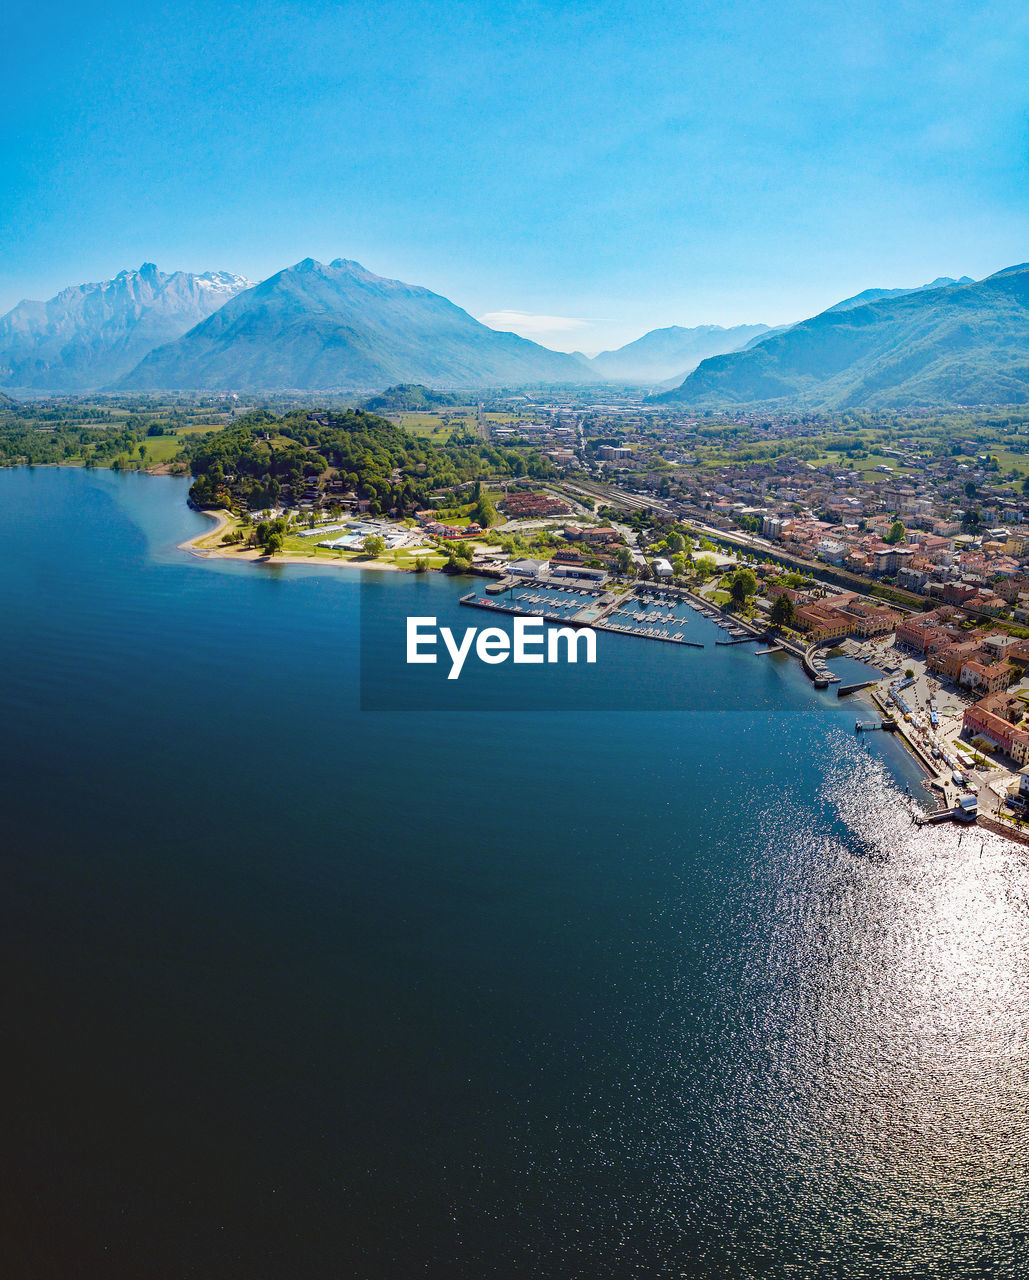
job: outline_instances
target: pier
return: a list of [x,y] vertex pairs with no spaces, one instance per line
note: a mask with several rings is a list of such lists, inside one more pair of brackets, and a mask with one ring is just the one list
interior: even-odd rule
[[[508,584],[509,598],[498,598],[499,592],[482,596],[473,591],[460,598],[460,604],[515,616],[536,617],[555,625],[593,628],[698,649],[706,647],[701,642],[688,640],[683,632],[689,622],[661,599],[638,600],[633,593],[620,597],[610,592],[599,595],[584,588],[544,583],[537,579],[520,579]],[[574,597],[589,597],[586,604]],[[665,605],[660,610],[655,604]]]
[[837,697],[843,697],[869,687],[877,685],[879,681],[877,677],[866,680],[845,685],[840,685],[837,690]]
[[773,637],[765,625],[725,613],[721,608],[687,588],[658,582],[640,582],[622,596],[611,590],[604,591],[569,580],[509,575],[486,586],[483,594],[475,590],[460,598],[460,604],[515,616],[536,617],[554,625],[591,628],[697,649],[706,648],[703,642],[687,638],[686,630],[694,614],[699,613],[727,634],[714,642],[722,647],[762,641],[772,641],[771,646],[757,652],[765,654],[783,651],[799,657],[803,656],[781,638]]
[[817,652],[819,648],[828,643],[835,643],[831,641],[818,640],[810,644],[804,652],[802,661],[804,670],[817,689],[827,688],[830,683],[840,683],[840,678],[827,667],[825,661]]

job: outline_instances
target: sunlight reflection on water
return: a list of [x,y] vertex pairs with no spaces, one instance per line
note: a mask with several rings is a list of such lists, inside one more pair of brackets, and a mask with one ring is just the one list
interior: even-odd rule
[[[902,796],[880,762],[838,734],[839,760],[825,765],[825,816],[805,810],[786,796],[761,815],[759,845],[741,852],[741,873],[726,889],[720,926],[743,950],[713,949],[705,987],[721,1006],[720,1026],[703,1025],[695,1009],[678,1004],[674,979],[657,1023],[634,1027],[635,1054],[617,1107],[595,1099],[586,1179],[595,1197],[607,1169],[622,1179],[605,1224],[590,1245],[595,1274],[776,1276],[1017,1275],[1016,1256],[1029,1222],[1024,1193],[1029,1184],[1029,877],[1022,848],[977,830],[914,826]],[[697,981],[697,956],[688,954],[682,988]]]

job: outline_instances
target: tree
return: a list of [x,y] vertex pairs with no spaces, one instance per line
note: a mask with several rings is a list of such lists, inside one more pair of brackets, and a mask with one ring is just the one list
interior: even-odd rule
[[633,566],[632,554],[629,548],[625,546],[622,546],[617,549],[616,560],[619,571],[623,574],[628,574],[632,572]]
[[906,530],[904,525],[899,519],[895,519],[886,535],[884,535],[883,541],[889,545],[894,545],[906,540]]
[[481,496],[478,501],[475,510],[475,519],[482,528],[489,528],[499,522],[500,518],[492,501],[487,496]]
[[274,531],[269,534],[264,546],[264,551],[267,556],[271,556],[281,551],[284,543],[283,534],[277,531]]
[[703,582],[712,576],[717,570],[717,565],[713,557],[708,555],[702,555],[695,560],[695,568],[698,578]]
[[770,620],[775,627],[780,628],[791,626],[794,620],[795,612],[794,602],[784,591],[776,597],[770,612]]
[[733,576],[730,583],[730,594],[735,604],[740,607],[744,605],[749,597],[755,595],[757,588],[756,576],[750,569],[740,569]]
[[373,534],[366,537],[361,545],[364,553],[373,557],[377,557],[383,554],[386,549],[386,542],[384,538],[378,535]]
[[672,556],[671,563],[673,572],[676,577],[682,577],[686,571],[686,559],[684,555],[680,553]]
[[682,534],[676,531],[669,534],[666,542],[668,550],[674,553],[680,553],[685,551],[686,541]]

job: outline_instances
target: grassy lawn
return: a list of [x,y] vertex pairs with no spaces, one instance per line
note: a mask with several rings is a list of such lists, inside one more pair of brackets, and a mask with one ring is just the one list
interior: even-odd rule
[[[417,560],[424,559],[434,568],[442,567],[449,557],[438,551],[418,551],[406,548],[385,551],[382,556],[372,559],[360,550],[329,549],[317,546],[315,538],[303,538],[296,535],[287,535],[284,540],[283,554],[300,556],[313,562],[336,563],[348,561],[373,567],[377,564],[393,564],[402,569],[414,569]],[[328,533],[327,538],[337,536]]]
[[[867,458],[851,458],[848,454],[836,453],[829,453],[822,456],[816,463],[828,462],[842,470],[855,470],[863,472],[874,471],[875,467],[882,465],[891,467],[893,475],[911,476],[919,469],[906,466],[896,458],[871,452]],[[889,478],[885,473],[881,473],[884,480]]]
[[[474,431],[477,426],[477,416],[474,408],[456,407],[438,412],[421,412],[415,411],[392,413],[387,416],[412,435],[431,438],[435,442],[444,443],[458,430],[465,431],[470,428]],[[455,423],[444,423],[443,417],[460,419]]]
[[147,465],[151,465],[169,462],[176,458],[182,450],[182,441],[175,436],[159,436],[157,437],[148,437],[145,442],[146,448],[146,456],[144,460]]
[[[283,546],[283,553],[291,555],[300,555],[306,558],[333,561],[362,558],[364,553],[358,550],[354,551],[341,549],[332,549],[316,546],[316,537],[306,538],[292,534],[288,534],[284,537]],[[326,540],[340,535],[337,534],[325,534]]]
[[425,552],[415,553],[403,548],[391,553],[387,552],[383,559],[391,559],[399,568],[408,569],[414,569],[418,560],[425,560],[431,568],[440,568],[446,564],[448,557],[438,552]]

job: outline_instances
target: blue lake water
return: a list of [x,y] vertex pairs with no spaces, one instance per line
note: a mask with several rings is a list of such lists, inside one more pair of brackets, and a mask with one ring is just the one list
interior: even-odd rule
[[1024,849],[980,833],[913,826],[902,793],[920,783],[912,762],[882,735],[854,736],[855,705],[810,688],[796,664],[733,647],[692,650],[612,636],[602,673],[685,710],[645,711],[561,697],[566,671],[502,667],[502,697],[477,673],[481,710],[420,710],[419,672],[396,665],[393,710],[361,711],[361,638],[389,651],[409,614],[432,614],[461,627],[493,621],[456,604],[468,580],[206,562],[174,549],[207,522],[187,509],[182,480],[38,468],[0,473],[0,682],[3,1193],[0,1209],[5,1274],[20,1277],[751,1277],[1016,1276],[1024,1273],[1029,1210],[1029,880]]

